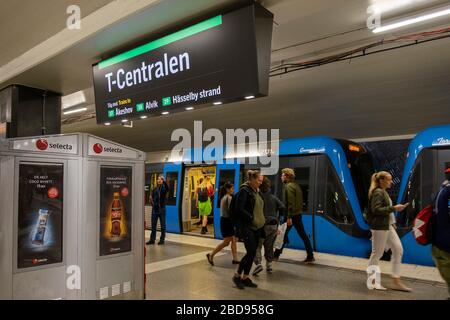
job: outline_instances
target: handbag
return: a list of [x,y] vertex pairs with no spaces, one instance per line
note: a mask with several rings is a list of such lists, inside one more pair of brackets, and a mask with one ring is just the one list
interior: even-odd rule
[[276,238],[274,242],[274,248],[277,249],[281,249],[282,247],[284,242],[284,238],[287,227],[287,223],[284,223],[278,226],[278,233]]

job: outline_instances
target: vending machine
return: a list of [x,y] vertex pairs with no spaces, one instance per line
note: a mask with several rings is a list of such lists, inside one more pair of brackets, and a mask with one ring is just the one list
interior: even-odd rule
[[89,134],[69,134],[0,140],[0,284],[0,299],[142,299],[144,295],[144,172],[145,153]]

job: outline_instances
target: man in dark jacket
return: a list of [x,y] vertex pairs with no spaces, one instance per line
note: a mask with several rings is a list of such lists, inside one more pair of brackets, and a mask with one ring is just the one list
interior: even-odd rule
[[274,253],[274,259],[277,260],[281,254],[285,244],[288,242],[288,234],[292,227],[294,226],[298,234],[303,241],[308,255],[304,261],[306,263],[311,263],[315,261],[312,246],[303,226],[301,213],[303,205],[303,197],[301,189],[295,181],[295,174],[293,169],[286,168],[282,170],[281,180],[284,184],[283,195],[283,201],[286,208],[287,220],[287,228],[285,234],[283,246],[281,249],[276,249]]
[[152,206],[152,219],[151,217],[152,229],[150,239],[146,244],[150,245],[155,243],[156,238],[156,234],[157,222],[160,218],[161,231],[160,240],[157,244],[164,244],[165,240],[166,228],[166,197],[169,190],[168,184],[165,182],[163,174],[157,177],[157,186],[152,190],[150,198],[150,202]]
[[246,251],[246,255],[241,260],[238,269],[233,277],[233,281],[239,289],[244,289],[244,287],[251,287],[255,288],[258,286],[250,280],[249,275],[255,256],[260,237],[263,236],[265,222],[264,209],[264,201],[259,188],[262,182],[263,178],[258,171],[248,170],[248,181],[241,186],[238,193],[235,195],[236,199],[234,210],[235,220],[236,225],[239,236],[243,239]]
[[435,204],[437,213],[436,220],[434,241],[432,247],[432,255],[436,265],[442,277],[446,282],[449,288],[449,294],[450,292],[450,168],[445,170],[446,179],[440,190]]

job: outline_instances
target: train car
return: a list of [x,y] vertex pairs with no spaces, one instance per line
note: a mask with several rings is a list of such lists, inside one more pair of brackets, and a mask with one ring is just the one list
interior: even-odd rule
[[[363,218],[361,209],[367,205],[367,193],[373,168],[372,158],[362,145],[348,141],[322,137],[312,137],[281,140],[279,148],[279,168],[289,167],[295,169],[296,181],[302,189],[304,198],[303,209],[303,223],[315,251],[350,256],[368,258],[371,249],[369,229]],[[214,188],[213,208],[206,236],[221,238],[220,227],[219,189],[227,181],[232,181],[237,189],[244,179],[247,170],[260,168],[256,165],[242,163],[238,158],[220,165],[205,159],[200,163],[194,164],[172,163],[164,163],[163,171],[170,188],[166,210],[167,232],[200,235],[200,221],[195,204],[195,194],[201,178],[208,179]],[[304,249],[303,243],[296,232],[289,232],[289,248]],[[280,173],[269,177],[272,182],[272,190],[276,195],[281,195],[281,186]]]
[[444,170],[450,167],[450,125],[444,125],[429,128],[419,133],[411,142],[409,147],[399,192],[398,203],[405,203],[409,202],[411,204],[402,212],[398,213],[397,218],[398,231],[402,241],[404,249],[404,262],[423,265],[433,265],[430,246],[424,246],[417,244],[414,238],[412,228],[414,219],[420,210],[431,203],[439,190],[441,183],[445,180],[444,175]]

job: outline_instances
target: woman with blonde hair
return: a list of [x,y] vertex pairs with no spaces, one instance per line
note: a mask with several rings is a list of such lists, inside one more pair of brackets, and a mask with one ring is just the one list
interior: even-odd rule
[[[393,207],[389,194],[385,191],[392,186],[392,178],[391,174],[385,171],[381,171],[372,175],[371,184],[369,190],[369,210],[367,215],[367,219],[372,235],[372,251],[369,262],[369,266],[377,266],[386,249],[392,249],[392,276],[393,282],[392,289],[409,292],[411,289],[404,285],[400,279],[400,269],[403,252],[403,248],[399,237],[396,231],[394,211],[403,211],[408,204],[398,204]],[[369,286],[370,289],[387,290],[381,284],[376,282]]]

